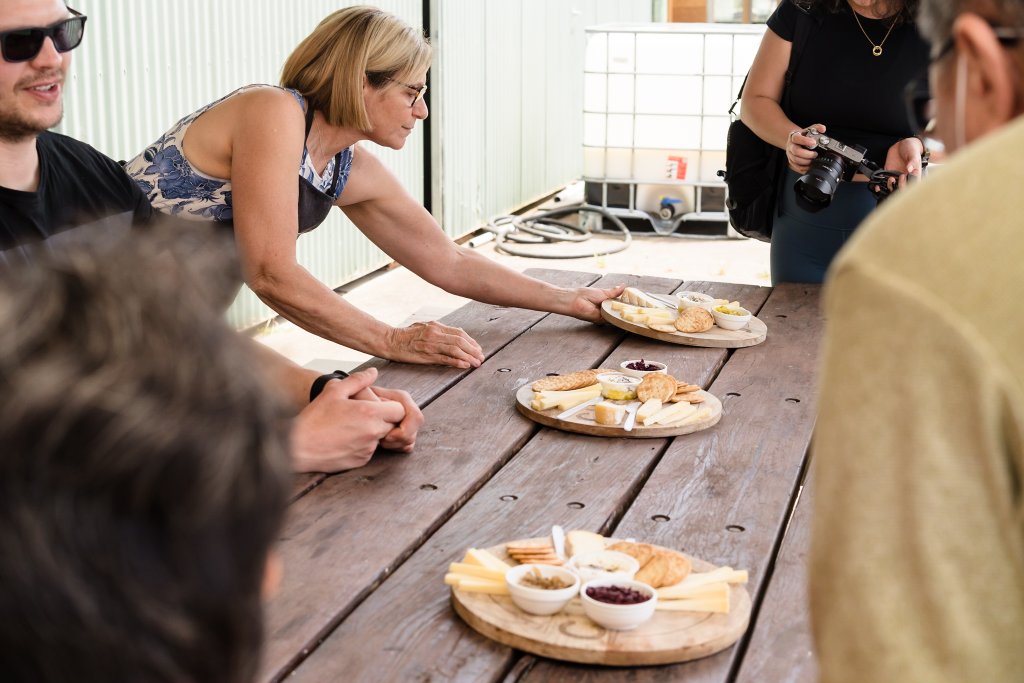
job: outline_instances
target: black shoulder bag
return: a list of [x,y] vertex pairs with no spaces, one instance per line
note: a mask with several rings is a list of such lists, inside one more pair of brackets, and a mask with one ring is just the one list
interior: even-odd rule
[[[736,99],[728,111],[732,119],[728,131],[726,154],[726,168],[717,172],[727,185],[728,197],[726,204],[729,222],[736,231],[744,236],[770,242],[781,184],[786,168],[784,151],[763,140],[747,127],[734,113],[746,83],[746,76]],[[793,43],[782,96],[782,110],[788,114],[790,99],[790,85],[797,63],[809,36],[813,20],[800,2],[794,2],[798,10]]]

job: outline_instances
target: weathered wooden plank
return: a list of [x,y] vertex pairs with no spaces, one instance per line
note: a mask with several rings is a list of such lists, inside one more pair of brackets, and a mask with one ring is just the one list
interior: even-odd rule
[[812,475],[806,475],[797,504],[777,557],[770,581],[736,679],[736,683],[760,683],[766,681],[781,683],[815,683],[818,679],[817,663],[814,653],[809,621],[807,559],[810,543],[813,502]]
[[[462,328],[479,343],[486,358],[492,355],[548,314],[541,312],[471,302],[439,320],[446,325]],[[406,390],[421,408],[468,374],[470,370],[450,367],[430,366],[396,363],[380,359],[373,359],[359,367],[378,367],[377,385]],[[600,277],[591,273],[549,269],[530,269],[525,273],[557,286],[570,287],[588,286]],[[302,497],[326,477],[322,474],[304,474],[293,477],[292,500]]]
[[[724,400],[726,415],[714,429],[676,438],[616,529],[616,535],[633,536],[686,551],[712,562],[751,570],[751,582],[748,587],[757,607],[763,594],[765,576],[785,524],[799,480],[814,421],[814,383],[822,324],[816,286],[784,285],[776,288],[758,315],[769,325],[768,339],[761,345],[735,351],[709,389]],[[531,683],[539,681],[726,681],[739,662],[735,658],[744,647],[735,647],[711,657],[686,664],[623,671],[588,669],[540,660],[524,678]]]
[[[291,506],[280,548],[287,572],[281,591],[267,607],[267,633],[262,680],[282,675],[419,545],[529,438],[537,426],[517,414],[510,398],[521,383],[549,372],[562,372],[601,360],[625,334],[609,326],[596,326],[564,316],[549,316],[496,354],[425,408],[426,423],[418,436],[416,452],[410,455],[379,454],[364,468],[328,478]],[[559,361],[557,365],[547,361],[555,356]]]
[[[459,559],[467,546],[486,546],[502,540],[544,534],[553,522],[571,528],[603,530],[617,521],[668,441],[591,438],[542,428],[527,445],[344,621],[291,676],[290,681],[462,680],[467,681],[500,680],[516,658],[516,652],[479,636],[460,621],[449,608],[447,589],[440,583],[449,562]],[[666,344],[630,335],[608,358],[608,362],[655,355],[671,366],[685,368],[688,377],[705,385],[714,376],[728,352],[720,349],[692,348]],[[541,371],[565,371],[596,364],[602,351],[595,342],[585,356],[554,344],[538,343],[530,337],[546,337],[543,322],[506,349],[510,353],[525,344],[530,362]],[[738,288],[730,291],[747,295],[761,304],[768,290],[753,288]],[[644,285],[653,291],[670,292],[675,282],[663,280]],[[511,391],[505,403],[512,405]]]

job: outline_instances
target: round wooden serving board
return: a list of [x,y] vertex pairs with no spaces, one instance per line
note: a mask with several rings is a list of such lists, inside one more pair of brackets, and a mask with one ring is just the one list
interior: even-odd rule
[[644,324],[627,321],[611,308],[612,300],[605,300],[601,307],[602,318],[615,326],[638,335],[671,343],[702,347],[725,348],[739,348],[757,345],[765,340],[767,333],[767,325],[757,317],[752,317],[746,328],[734,331],[722,329],[716,325],[706,332],[698,333],[690,333],[676,332],[670,333],[657,331]]
[[[706,409],[704,416],[675,425],[654,425],[647,427],[635,422],[633,429],[627,432],[621,427],[624,422],[617,425],[600,425],[595,420],[593,406],[587,407],[565,419],[557,419],[556,416],[566,411],[558,408],[553,408],[543,411],[534,410],[531,406],[534,394],[529,383],[520,387],[516,394],[516,404],[518,411],[528,418],[543,425],[567,431],[589,435],[631,438],[659,438],[683,435],[709,428],[718,423],[721,418],[723,409],[721,401],[716,396],[702,390],[697,393],[705,397],[705,402],[697,404],[698,416],[702,409]],[[616,404],[627,405],[638,401],[609,401]]]
[[[607,630],[593,622],[584,613],[579,597],[574,598],[561,612],[551,616],[536,616],[520,611],[507,596],[465,592],[452,588],[452,603],[455,610],[466,623],[484,636],[511,647],[544,657],[573,662],[614,666],[641,666],[682,662],[712,655],[729,647],[740,638],[748,626],[751,609],[750,596],[743,585],[732,585],[730,599],[730,612],[726,614],[656,611],[651,619],[633,630],[623,631]],[[690,558],[694,571],[710,571],[715,566],[695,558]],[[515,566],[502,545],[487,549],[493,554]]]

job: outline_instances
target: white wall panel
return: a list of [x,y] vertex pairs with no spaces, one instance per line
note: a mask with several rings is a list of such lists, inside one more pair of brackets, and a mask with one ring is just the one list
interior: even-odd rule
[[[66,95],[66,115],[60,131],[88,142],[115,159],[127,159],[137,154],[181,117],[247,83],[277,83],[283,63],[293,48],[324,16],[339,8],[361,3],[322,0],[78,0],[71,5],[89,16],[84,43],[75,52],[71,78]],[[335,288],[390,261],[336,210],[324,225],[298,240],[299,261],[325,284]],[[423,131],[419,126],[400,153],[364,143],[389,166],[415,198],[423,199]],[[245,288],[227,315],[239,327],[255,324],[275,315]],[[419,27],[423,22],[421,0],[374,0],[374,4]]]
[[432,145],[435,151],[432,169],[433,213],[452,236],[467,234],[495,214],[503,213],[575,179],[582,174],[582,84],[586,26],[614,21],[651,21],[652,0],[434,0],[431,4],[431,30],[435,49]]

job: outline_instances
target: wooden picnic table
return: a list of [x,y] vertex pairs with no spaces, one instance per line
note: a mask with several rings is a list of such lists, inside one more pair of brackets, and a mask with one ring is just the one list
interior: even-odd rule
[[[319,682],[328,681],[676,681],[699,682],[812,681],[817,676],[807,623],[804,564],[809,538],[807,451],[814,422],[816,364],[823,323],[819,310],[819,286],[803,285],[769,287],[534,269],[533,276],[564,286],[629,284],[658,294],[693,289],[741,301],[769,326],[767,341],[755,347],[729,350],[673,345],[556,315],[470,302],[442,321],[464,329],[482,345],[487,361],[473,371],[372,361],[380,370],[380,385],[409,390],[427,417],[412,455],[380,453],[365,467],[336,476],[299,476],[279,548],[286,564],[283,585],[268,607],[261,681]],[[635,538],[686,552],[715,564],[750,570],[751,625],[739,643],[714,656],[688,663],[626,669],[569,664],[522,653],[478,635],[454,613],[443,578],[449,563],[461,559],[466,549],[548,534],[552,524]],[[701,385],[724,401],[721,423],[705,431],[668,439],[618,439],[578,435],[538,426],[515,411],[514,391],[524,383],[551,373],[605,366],[640,357],[665,361],[676,376]]]

